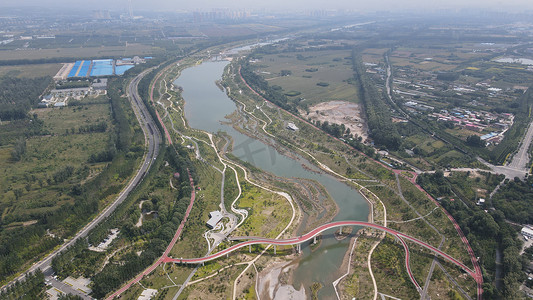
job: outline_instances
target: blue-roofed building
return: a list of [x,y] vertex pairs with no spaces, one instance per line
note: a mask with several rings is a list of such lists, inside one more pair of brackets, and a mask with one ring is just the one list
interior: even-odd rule
[[91,71],[90,76],[109,76],[114,74],[113,65],[113,60],[111,59],[103,59],[101,60],[93,60],[92,63],[92,67]]
[[68,75],[67,78],[75,77],[78,72],[79,69],[83,61],[76,61],[74,65]]
[[498,135],[497,133],[493,132],[490,133],[485,135],[484,135],[479,138],[482,140],[486,140],[496,136],[497,135]]
[[83,61],[81,66],[80,67],[79,71],[77,75],[77,77],[87,77],[89,72],[90,64],[91,66],[91,61]]
[[115,66],[115,74],[118,75],[122,75],[128,70],[134,67],[134,65],[119,65]]

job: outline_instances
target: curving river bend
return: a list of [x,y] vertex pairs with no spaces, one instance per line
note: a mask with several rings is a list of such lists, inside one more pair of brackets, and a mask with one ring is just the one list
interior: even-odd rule
[[[302,162],[297,161],[280,154],[272,147],[238,132],[228,125],[222,124],[221,121],[226,121],[225,116],[230,114],[236,110],[236,104],[223,92],[216,86],[215,81],[220,79],[228,62],[208,62],[184,70],[174,84],[183,88],[182,95],[185,101],[185,115],[191,127],[214,133],[224,131],[234,139],[233,154],[261,169],[281,177],[291,177],[311,179],[320,182],[335,201],[339,208],[339,212],[334,219],[335,221],[346,220],[366,221],[369,211],[368,204],[357,191],[327,174],[311,172],[302,167]],[[303,253],[295,270],[293,284],[297,290],[302,284],[306,289],[306,295],[310,295],[309,288],[313,282],[319,282],[324,286],[319,293],[319,299],[336,299],[332,282],[347,271],[339,269],[349,245],[349,239],[338,241],[332,237],[333,231],[324,233],[324,238],[318,249],[311,253],[308,245],[302,245]],[[318,171],[318,169],[307,162],[306,166]]]

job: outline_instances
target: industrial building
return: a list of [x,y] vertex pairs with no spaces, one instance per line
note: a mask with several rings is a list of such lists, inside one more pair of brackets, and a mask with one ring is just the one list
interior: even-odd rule
[[152,59],[149,57],[141,58],[136,56],[132,58],[126,58],[119,60],[108,59],[88,60],[79,60],[74,63],[64,64],[64,65],[54,78],[57,80],[63,80],[69,78],[98,77],[103,76],[123,75],[128,70],[138,64],[145,63],[147,59]]

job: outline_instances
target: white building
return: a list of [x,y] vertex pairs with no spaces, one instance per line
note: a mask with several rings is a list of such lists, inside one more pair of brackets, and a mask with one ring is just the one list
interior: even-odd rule
[[526,237],[531,238],[533,238],[533,229],[527,226],[526,226],[521,229],[521,234]]
[[145,289],[138,298],[138,300],[147,300],[151,299],[157,294],[157,290],[153,289]]
[[294,123],[290,122],[289,122],[287,126],[288,129],[295,131],[299,130],[299,129]]
[[218,224],[223,217],[222,213],[219,211],[212,211],[214,212],[210,212],[209,215],[210,219],[207,222],[207,226],[212,229]]

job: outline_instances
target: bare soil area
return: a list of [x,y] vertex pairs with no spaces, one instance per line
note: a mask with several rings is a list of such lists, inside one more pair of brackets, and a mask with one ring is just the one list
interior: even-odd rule
[[343,124],[347,127],[354,136],[361,136],[364,142],[368,137],[368,130],[366,122],[363,117],[364,115],[360,104],[353,103],[345,101],[331,101],[329,102],[320,103],[309,108],[309,113],[307,116],[314,120],[320,121],[322,123],[326,121],[330,123]]
[[292,270],[295,265],[293,262],[280,262],[269,267],[262,271],[259,276],[259,280],[257,288],[259,297],[262,299],[306,299],[305,289],[302,285],[298,291],[291,285],[292,279]]

